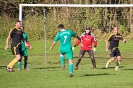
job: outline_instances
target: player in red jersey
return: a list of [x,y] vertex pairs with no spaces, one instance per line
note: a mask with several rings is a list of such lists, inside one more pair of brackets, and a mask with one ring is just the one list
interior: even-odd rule
[[[79,55],[78,60],[76,63],[75,70],[79,69],[78,68],[79,63],[80,63],[82,58],[86,52],[87,52],[91,59],[93,66],[94,69],[96,69],[96,62],[94,58],[94,53],[96,50],[97,42],[93,34],[91,33],[90,29],[91,28],[87,26],[86,29],[86,31],[80,36],[80,40],[77,40],[74,46],[75,47],[79,45],[79,43],[81,43],[81,47]],[[92,43],[94,43],[94,48],[92,51]]]

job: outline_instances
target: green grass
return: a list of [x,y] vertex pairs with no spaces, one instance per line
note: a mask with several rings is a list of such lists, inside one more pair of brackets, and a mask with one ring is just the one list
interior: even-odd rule
[[[105,69],[105,64],[109,57],[109,53],[105,51],[105,41],[98,41],[98,44],[97,51],[95,54],[95,58],[97,62],[97,66],[98,70],[94,71],[90,60],[88,57],[87,52],[86,54],[79,66],[79,70],[74,71],[74,77],[70,78],[68,76],[68,62],[66,59],[66,68],[63,70],[60,65],[59,58],[59,43],[54,47],[53,51],[50,51],[49,48],[52,42],[53,41],[47,41],[47,58],[44,57],[44,41],[32,41],[31,43],[33,47],[33,49],[32,50],[28,49],[29,53],[29,61],[28,65],[30,69],[29,71],[24,70],[20,71],[17,70],[17,65],[15,65],[14,70],[15,68],[15,72],[12,73],[6,72],[5,68],[6,66],[14,57],[15,56],[11,55],[11,51],[9,48],[6,52],[4,49],[5,44],[5,40],[0,40],[0,88],[132,88],[133,86],[133,59],[132,61],[133,56],[133,52],[132,48],[133,46],[133,41],[129,41],[125,44],[124,45],[121,41],[120,44],[120,48],[122,56],[122,61],[121,66],[119,71],[114,71],[115,63],[116,61],[111,64],[109,68],[110,69]],[[79,50],[80,47],[77,47],[74,51],[74,64],[76,63]]]

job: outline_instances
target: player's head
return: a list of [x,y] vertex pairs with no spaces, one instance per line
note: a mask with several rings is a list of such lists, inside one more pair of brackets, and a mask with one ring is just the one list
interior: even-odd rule
[[90,33],[91,28],[88,26],[86,27],[86,31],[85,31],[87,34]]
[[18,28],[22,27],[21,26],[21,21],[19,20],[18,19],[15,23],[15,27]]
[[64,29],[64,25],[63,24],[59,24],[58,27],[60,30]]
[[118,28],[116,26],[113,30],[115,35],[116,34],[118,33]]

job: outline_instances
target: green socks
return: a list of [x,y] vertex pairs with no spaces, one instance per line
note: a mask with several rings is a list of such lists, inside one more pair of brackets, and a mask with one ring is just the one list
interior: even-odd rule
[[18,62],[18,69],[20,69],[21,71],[22,67],[22,63],[20,62]]
[[73,72],[73,63],[70,63],[69,66],[69,74],[72,74]]
[[63,66],[65,66],[64,57],[63,55],[60,55],[60,59],[62,67]]

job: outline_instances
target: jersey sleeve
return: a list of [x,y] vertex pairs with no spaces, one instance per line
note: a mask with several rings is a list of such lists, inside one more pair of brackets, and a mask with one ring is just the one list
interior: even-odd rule
[[72,36],[76,36],[76,32],[71,31]]
[[11,37],[12,38],[14,33],[14,29],[11,29],[9,33],[8,37]]
[[57,42],[58,41],[60,37],[59,38],[59,33],[57,33],[56,38],[55,36],[54,42]]
[[24,38],[27,43],[28,41],[28,35],[27,34],[23,32],[23,38]]
[[123,40],[123,38],[121,34],[120,37],[121,35],[120,40]]
[[97,47],[97,41],[94,35],[91,33],[91,34],[93,38],[94,47]]
[[112,35],[110,35],[107,40],[107,41],[111,41],[111,39]]

